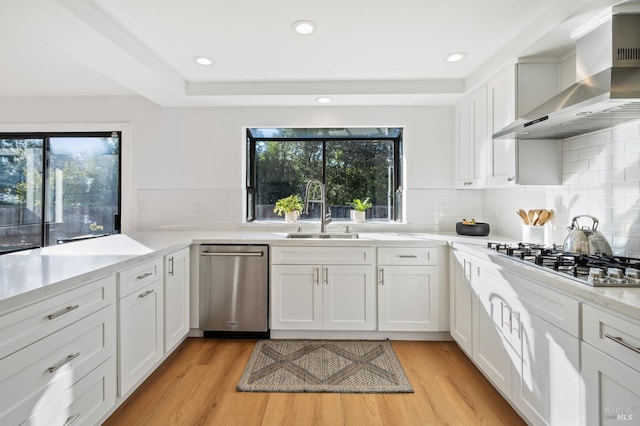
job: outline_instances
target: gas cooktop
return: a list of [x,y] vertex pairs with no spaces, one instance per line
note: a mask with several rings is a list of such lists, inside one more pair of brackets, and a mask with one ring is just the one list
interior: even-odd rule
[[580,254],[565,252],[556,245],[550,247],[534,244],[524,243],[510,244],[489,242],[488,247],[505,256],[560,275],[594,287],[640,287],[640,259],[602,254]]

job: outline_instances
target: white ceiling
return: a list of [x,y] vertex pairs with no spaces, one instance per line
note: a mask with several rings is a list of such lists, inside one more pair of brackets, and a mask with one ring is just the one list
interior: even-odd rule
[[[573,47],[568,33],[617,1],[607,0],[237,0],[0,0],[0,96],[55,96],[140,95],[162,106],[315,105],[316,96],[330,95],[335,105],[428,105],[453,103],[469,87],[495,69],[522,55],[561,55]],[[314,35],[298,36],[289,29],[292,22],[303,19],[314,21],[318,27]],[[443,60],[447,54],[458,51],[468,52],[466,60],[451,65]],[[199,54],[213,59],[216,65],[202,68],[191,59]]]

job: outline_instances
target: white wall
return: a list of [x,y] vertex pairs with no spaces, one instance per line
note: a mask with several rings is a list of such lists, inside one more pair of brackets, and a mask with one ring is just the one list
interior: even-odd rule
[[[563,182],[562,186],[536,187],[520,187],[485,191],[483,198],[483,211],[486,217],[494,226],[497,233],[519,239],[521,234],[521,223],[514,212],[519,208],[551,208],[555,214],[550,223],[550,242],[562,243],[567,233],[566,228],[575,216],[586,214],[598,217],[600,224],[598,230],[602,232],[612,246],[615,254],[640,257],[640,122],[635,122],[627,125],[568,139],[562,141],[562,170]],[[586,220],[582,225],[590,226],[590,221]]]
[[189,226],[234,228],[240,225],[244,217],[244,160],[245,150],[244,127],[404,126],[405,188],[405,214],[412,230],[452,230],[455,223],[463,217],[480,217],[481,193],[453,190],[453,107],[347,107],[331,106],[300,108],[161,108],[139,97],[80,97],[58,98],[17,97],[0,99],[0,131],[24,130],[32,127],[81,130],[84,126],[92,131],[104,125],[104,130],[114,130],[114,123],[130,128],[123,138],[125,165],[130,162],[130,169],[125,171],[123,193],[123,230],[130,230]]

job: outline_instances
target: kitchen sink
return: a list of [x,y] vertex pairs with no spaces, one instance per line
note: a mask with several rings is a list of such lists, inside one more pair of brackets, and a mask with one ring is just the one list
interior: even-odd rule
[[356,239],[360,236],[356,233],[306,233],[298,232],[296,233],[291,233],[287,234],[287,238],[300,239]]

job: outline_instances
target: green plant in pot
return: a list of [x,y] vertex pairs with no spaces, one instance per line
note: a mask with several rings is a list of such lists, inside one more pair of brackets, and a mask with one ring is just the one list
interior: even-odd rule
[[295,223],[303,209],[303,202],[300,196],[296,195],[290,195],[290,196],[283,198],[277,200],[274,208],[274,212],[280,217],[284,214],[286,223]]
[[374,205],[369,201],[370,199],[368,197],[363,200],[358,198],[354,199],[352,203],[349,203],[353,208],[350,213],[351,213],[351,218],[353,222],[360,223],[365,222],[366,218],[366,211]]

